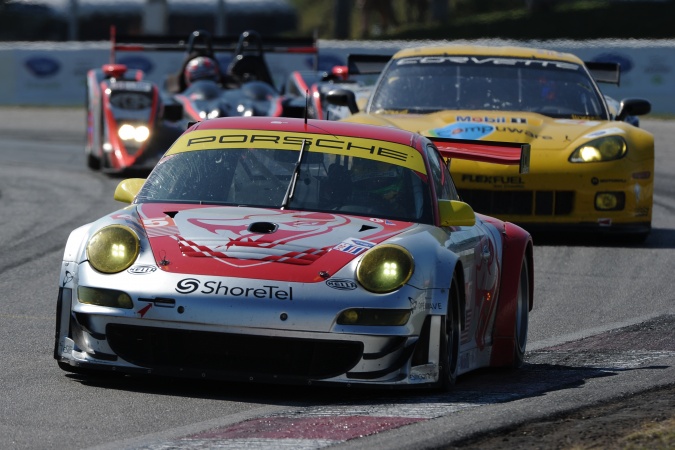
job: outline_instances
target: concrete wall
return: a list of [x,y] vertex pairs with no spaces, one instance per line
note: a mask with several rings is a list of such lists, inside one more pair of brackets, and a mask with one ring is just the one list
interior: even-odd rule
[[[0,105],[53,105],[58,106],[83,105],[85,100],[85,74],[88,69],[100,66],[110,60],[109,44],[105,42],[87,43],[0,43]],[[675,41],[591,41],[587,42],[557,41],[525,42],[491,40],[487,41],[458,41],[445,43],[473,43],[487,45],[516,45],[533,46],[574,53],[586,61],[616,61],[622,64],[621,86],[602,85],[603,91],[614,98],[641,97],[651,101],[654,113],[675,114]],[[442,43],[434,41],[430,42],[372,41],[366,42],[325,40],[318,43],[319,53],[324,60],[338,62],[351,52],[370,53],[392,53],[402,47],[417,45],[437,45]],[[165,75],[178,69],[183,56],[179,53],[149,52],[118,54],[118,60],[131,67],[144,69],[151,80],[162,83]],[[283,80],[283,74],[295,69],[310,69],[311,63],[308,55],[296,56],[290,60],[279,55],[267,55],[273,73],[279,74],[279,81]],[[229,56],[225,55],[221,58],[221,64],[227,64]]]

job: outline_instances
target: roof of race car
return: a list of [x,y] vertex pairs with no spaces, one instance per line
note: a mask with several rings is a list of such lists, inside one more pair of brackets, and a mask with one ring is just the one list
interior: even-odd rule
[[448,45],[446,46],[436,46],[416,47],[403,49],[394,54],[393,59],[397,59],[423,55],[455,55],[478,56],[490,56],[553,60],[569,62],[583,65],[583,61],[575,55],[569,53],[565,53],[549,50],[524,47],[510,46],[491,46],[469,45]]
[[423,137],[416,133],[392,127],[384,127],[371,125],[334,121],[309,119],[307,120],[295,118],[254,116],[250,117],[228,117],[205,120],[197,123],[185,133],[189,133],[198,130],[214,130],[225,129],[258,130],[303,133],[310,133],[339,136],[345,136],[381,140],[415,147],[415,142]]

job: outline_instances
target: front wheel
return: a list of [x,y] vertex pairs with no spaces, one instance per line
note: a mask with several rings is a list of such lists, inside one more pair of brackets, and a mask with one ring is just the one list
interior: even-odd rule
[[441,385],[444,390],[447,390],[455,384],[458,372],[460,344],[460,312],[459,308],[460,302],[457,277],[455,274],[451,287],[448,302],[447,314],[444,318],[441,328],[440,338],[441,360]]
[[529,268],[526,260],[523,260],[520,273],[519,279],[516,308],[515,329],[515,346],[513,364],[513,368],[520,368],[524,363],[524,359],[526,347],[528,331],[530,297],[529,282]]

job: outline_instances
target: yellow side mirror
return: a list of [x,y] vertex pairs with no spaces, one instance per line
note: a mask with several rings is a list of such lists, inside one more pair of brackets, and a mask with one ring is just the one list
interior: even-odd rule
[[454,200],[439,200],[438,202],[440,218],[440,226],[444,227],[455,226],[473,226],[475,223],[475,214],[471,206],[466,203]]
[[120,182],[117,187],[114,194],[114,199],[121,202],[128,203],[132,203],[138,193],[143,185],[146,179],[140,178],[129,178],[131,179],[126,179]]

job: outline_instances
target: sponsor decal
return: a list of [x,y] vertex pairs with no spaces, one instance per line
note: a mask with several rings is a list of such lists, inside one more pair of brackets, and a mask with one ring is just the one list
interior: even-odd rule
[[331,279],[326,281],[326,285],[334,289],[341,290],[353,290],[357,288],[357,284],[353,281],[348,279]]
[[500,117],[478,116],[456,116],[456,122],[486,123],[505,123],[509,122],[515,124],[527,124],[527,118],[515,117],[508,118],[506,117]]
[[623,184],[627,183],[627,179],[600,179],[596,177],[591,178],[591,182],[593,185],[597,185],[601,183],[619,183]]
[[611,134],[624,134],[624,131],[622,129],[613,127],[615,128],[609,128],[595,131],[588,134],[582,137],[588,139],[595,138]]
[[592,120],[578,119],[556,119],[555,122],[561,124],[578,125],[582,125],[591,127],[599,125],[601,122],[596,121]]
[[241,149],[243,147],[280,150],[299,150],[305,141],[308,151],[348,156],[354,156],[382,161],[406,167],[421,173],[426,174],[424,162],[420,153],[416,150],[407,145],[371,139],[354,137],[332,136],[311,133],[299,134],[284,132],[243,130],[231,131],[204,130],[190,132],[182,136],[172,148],[171,153],[186,151],[209,149],[215,145],[221,148]]
[[610,218],[601,218],[596,220],[599,226],[604,227],[602,226],[608,227],[612,225],[612,219]]
[[271,285],[265,285],[254,287],[250,287],[232,286],[220,281],[210,280],[203,283],[194,278],[186,278],[177,282],[175,290],[181,294],[186,294],[198,293],[208,295],[212,295],[238,297],[257,299],[284,300],[293,301],[292,287],[285,289],[279,286]]
[[465,139],[474,140],[479,139],[488,135],[494,131],[495,127],[488,124],[478,124],[454,123],[442,128],[429,130],[432,136],[448,138]]
[[375,245],[374,243],[357,239],[351,238],[347,240],[342,242],[334,247],[333,249],[354,255],[358,255],[371,248]]
[[157,267],[152,265],[135,265],[130,267],[127,271],[128,273],[141,275],[148,274],[155,272],[157,269]]
[[428,64],[454,64],[508,66],[521,67],[531,66],[537,68],[553,68],[576,71],[580,71],[580,66],[576,64],[562,61],[555,61],[539,59],[526,59],[514,58],[492,57],[460,56],[450,56],[441,55],[437,56],[427,56],[402,58],[396,61],[396,65],[401,66],[405,65]]
[[116,81],[110,85],[111,91],[116,91],[121,90],[125,91],[146,92],[144,93],[151,92],[152,88],[152,84],[147,82],[125,81]]
[[503,185],[523,185],[524,181],[521,177],[516,175],[512,176],[489,176],[483,175],[463,174],[461,180],[463,182],[484,184]]
[[440,311],[443,306],[440,302],[429,302],[422,300],[415,299],[408,297],[411,312],[426,310]]
[[533,139],[551,140],[554,139],[550,136],[538,135],[527,129],[525,129],[503,126],[496,126],[495,128],[497,132],[510,133],[522,135],[529,137]]
[[645,217],[649,215],[649,207],[641,207],[635,209],[635,217]]
[[61,68],[59,61],[50,57],[32,57],[25,60],[24,64],[30,73],[39,78],[43,78],[50,77],[57,74]]
[[461,122],[484,123],[505,123],[507,118],[503,117],[478,116],[456,116],[456,122]]

